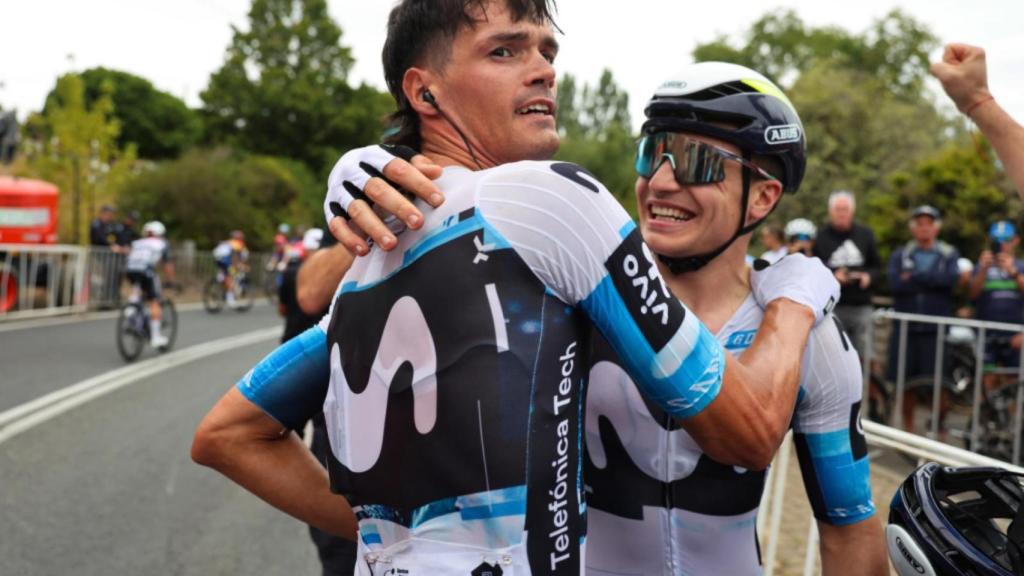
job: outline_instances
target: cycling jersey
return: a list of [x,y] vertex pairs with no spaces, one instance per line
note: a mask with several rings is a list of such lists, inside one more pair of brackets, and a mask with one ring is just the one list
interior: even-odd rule
[[242,393],[286,426],[296,426],[322,407],[333,450],[328,463],[333,490],[349,495],[359,522],[359,574],[455,575],[482,574],[580,574],[585,561],[586,510],[582,493],[582,402],[592,322],[608,337],[649,399],[681,419],[699,413],[719,392],[724,365],[722,346],[666,289],[635,225],[608,191],[580,167],[568,163],[522,162],[477,172],[448,167],[437,183],[447,199],[438,210],[425,209],[424,227],[400,234],[397,248],[358,259],[342,281],[331,311],[321,324],[279,348],[238,383]]
[[[704,454],[694,440],[657,407],[642,398],[614,351],[596,337],[586,409],[586,477],[589,510],[587,576],[667,576],[712,574],[761,575],[760,554],[754,525],[767,474],[721,464]],[[858,420],[862,382],[859,358],[834,317],[827,317],[811,331],[802,362],[800,391],[792,423],[799,464],[813,512],[817,520],[834,525],[848,525],[870,517],[875,509],[871,497],[866,443]],[[750,346],[763,319],[763,311],[750,296],[716,335],[725,348],[737,356]]]
[[130,272],[138,272],[153,273],[159,263],[169,260],[169,243],[163,238],[151,236],[133,241],[126,261],[126,270]]

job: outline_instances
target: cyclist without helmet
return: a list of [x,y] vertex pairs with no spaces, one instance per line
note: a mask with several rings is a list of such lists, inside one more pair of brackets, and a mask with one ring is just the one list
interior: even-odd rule
[[170,260],[169,245],[165,238],[165,227],[160,221],[150,221],[143,226],[143,237],[132,242],[127,259],[126,270],[127,277],[133,289],[132,301],[137,300],[139,291],[150,307],[150,329],[152,346],[158,348],[168,344],[160,332],[162,318],[160,302],[161,292],[160,278],[155,268],[162,262],[169,279],[173,279],[173,266]]

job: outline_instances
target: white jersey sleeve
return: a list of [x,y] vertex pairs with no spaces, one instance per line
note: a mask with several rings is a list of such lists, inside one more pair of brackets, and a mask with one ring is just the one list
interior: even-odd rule
[[715,338],[683,304],[673,297],[661,277],[653,256],[630,217],[598,180],[576,164],[553,162],[519,162],[492,170],[480,182],[477,199],[482,216],[517,253],[550,291],[570,305],[581,307],[619,353],[645,395],[675,417],[684,418],[698,414],[719,394],[724,370],[724,351]]
[[829,315],[811,331],[803,363],[801,392],[793,424],[795,443],[807,494],[816,518],[820,521],[835,525],[845,525],[858,522],[874,514],[875,508],[871,492],[866,442],[860,422],[860,411],[863,381],[860,358],[835,316]]

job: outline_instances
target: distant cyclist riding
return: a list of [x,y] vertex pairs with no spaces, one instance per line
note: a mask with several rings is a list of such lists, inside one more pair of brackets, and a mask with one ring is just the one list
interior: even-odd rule
[[164,272],[170,282],[174,279],[174,271],[170,256],[169,244],[165,238],[166,227],[159,221],[150,221],[143,228],[143,237],[132,242],[126,265],[126,275],[132,287],[129,303],[122,311],[118,327],[118,338],[119,350],[127,360],[132,360],[140,354],[147,333],[152,347],[162,351],[170,348],[176,332],[176,318],[172,302],[161,296],[161,284],[157,266],[163,264]]
[[208,312],[218,313],[225,302],[229,308],[241,311],[248,310],[252,305],[252,299],[249,293],[247,280],[249,252],[245,242],[244,233],[240,230],[231,231],[230,238],[219,243],[212,252],[218,271],[216,277],[209,282],[204,291],[204,306]]

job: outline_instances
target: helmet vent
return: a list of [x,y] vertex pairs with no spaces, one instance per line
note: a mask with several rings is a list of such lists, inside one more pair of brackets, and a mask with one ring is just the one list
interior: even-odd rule
[[699,101],[704,101],[713,100],[722,97],[744,93],[755,93],[758,91],[743,82],[738,81],[734,81],[715,85],[714,86],[687,96],[687,99]]

